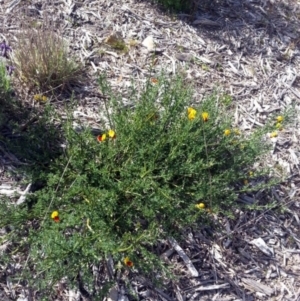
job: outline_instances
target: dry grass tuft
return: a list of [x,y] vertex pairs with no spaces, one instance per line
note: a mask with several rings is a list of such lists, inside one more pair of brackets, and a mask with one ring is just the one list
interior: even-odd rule
[[18,47],[14,51],[13,58],[13,62],[16,68],[16,74],[19,80],[23,83],[30,89],[45,93],[54,91],[65,92],[71,92],[73,87],[78,85],[83,82],[85,71],[83,65],[77,62],[69,55],[67,46],[63,39],[51,29],[39,28],[41,29],[29,29],[22,31],[22,35],[18,39]]

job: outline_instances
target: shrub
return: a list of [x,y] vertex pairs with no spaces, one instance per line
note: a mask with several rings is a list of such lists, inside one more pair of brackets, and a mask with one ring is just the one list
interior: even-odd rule
[[[184,87],[184,83],[179,79],[166,80],[162,78],[148,82],[143,93],[134,100],[136,94],[133,90],[134,109],[124,108],[118,98],[114,96],[104,79],[100,78],[100,86],[103,93],[110,96],[110,101],[106,105],[106,113],[109,124],[99,136],[95,137],[88,131],[76,133],[69,122],[64,126],[66,143],[65,153],[51,165],[49,174],[39,176],[47,181],[47,186],[33,194],[28,204],[14,208],[6,205],[0,214],[0,225],[14,225],[16,232],[29,231],[29,238],[22,238],[20,244],[30,250],[27,273],[38,272],[40,281],[33,279],[32,286],[40,283],[45,290],[66,275],[71,282],[81,277],[91,292],[93,284],[91,266],[105,260],[110,256],[118,263],[117,268],[135,269],[147,275],[163,267],[158,257],[151,250],[158,240],[172,236],[180,239],[180,234],[186,225],[192,227],[209,220],[212,212],[225,214],[242,205],[236,202],[238,193],[259,189],[245,182],[255,161],[268,150],[268,144],[262,139],[266,131],[274,128],[273,122],[247,136],[243,131],[232,127],[232,119],[225,104],[220,103],[214,95],[198,105],[192,106],[190,89]],[[256,169],[252,177],[257,177],[266,171]]]
[[50,29],[40,28],[42,29],[33,29],[23,30],[21,35],[18,40],[18,45],[13,55],[13,61],[16,68],[16,74],[20,81],[26,84],[28,88],[37,90],[40,92],[47,92],[56,90],[72,92],[72,86],[79,84],[84,78],[84,69],[82,65],[74,61],[76,60],[69,55],[65,41]]
[[6,65],[5,67],[4,61],[2,62],[0,56],[0,131],[2,127],[2,126],[6,124],[6,116],[5,112],[7,108],[7,106],[10,106],[10,96],[11,88],[10,79],[7,75]]
[[11,90],[10,84],[10,80],[8,76],[7,75],[7,69],[5,65],[1,60],[1,57],[0,60],[0,103],[2,103],[10,92]]

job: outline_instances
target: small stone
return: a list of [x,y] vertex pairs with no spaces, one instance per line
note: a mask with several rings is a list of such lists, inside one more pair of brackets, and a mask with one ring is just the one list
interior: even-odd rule
[[147,48],[148,51],[153,51],[155,47],[155,45],[154,40],[152,36],[149,36],[147,37],[143,40],[142,45]]

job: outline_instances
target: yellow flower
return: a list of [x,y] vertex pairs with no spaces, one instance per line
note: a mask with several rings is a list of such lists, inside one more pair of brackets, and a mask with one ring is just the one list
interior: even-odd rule
[[209,116],[208,112],[203,112],[201,115],[204,122],[207,122],[209,118]]
[[234,129],[234,134],[238,135],[242,134],[241,133],[239,129]]
[[196,204],[195,207],[198,209],[204,209],[205,208],[205,204],[203,203],[198,203],[200,204]]
[[108,135],[110,138],[114,139],[116,136],[115,131],[113,130],[109,130]]
[[51,215],[51,217],[55,222],[59,222],[59,215],[58,211],[53,211]]
[[35,94],[33,97],[35,101],[40,102],[46,102],[48,98],[47,97],[47,96],[39,94]]
[[226,136],[229,136],[231,133],[230,129],[226,129],[224,132],[225,137]]
[[106,140],[106,134],[101,134],[103,135],[98,135],[97,137],[97,141],[100,142],[102,142]]
[[35,101],[40,101],[41,97],[41,95],[39,94],[35,94],[33,97]]
[[188,119],[191,120],[195,119],[197,112],[194,108],[190,107],[187,109],[188,113]]
[[282,125],[279,121],[278,123],[276,123],[275,127],[280,131],[284,130],[283,129]]
[[252,177],[253,175],[253,171],[249,171],[249,176]]
[[274,138],[278,136],[278,132],[277,131],[273,131],[275,132],[270,133],[270,138]]
[[284,119],[284,117],[280,115],[281,116],[277,116],[276,119],[278,123],[279,121],[279,123],[283,121]]
[[134,264],[133,263],[129,258],[130,257],[126,257],[125,259],[124,257],[124,264],[129,267],[133,267]]

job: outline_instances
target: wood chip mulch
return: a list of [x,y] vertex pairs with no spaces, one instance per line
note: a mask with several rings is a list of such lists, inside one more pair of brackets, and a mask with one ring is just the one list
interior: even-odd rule
[[[217,88],[219,97],[231,97],[236,108],[234,124],[244,131],[249,131],[262,125],[270,114],[279,113],[293,104],[296,112],[293,122],[283,129],[276,138],[272,138],[273,150],[262,163],[274,168],[274,173],[284,177],[284,181],[266,194],[243,196],[242,201],[246,203],[260,201],[271,204],[273,208],[251,211],[235,211],[235,218],[231,220],[221,216],[212,216],[218,228],[213,230],[205,226],[187,230],[185,242],[178,242],[173,239],[161,242],[157,251],[164,260],[173,264],[180,279],[166,282],[159,288],[136,273],[115,276],[113,259],[108,259],[106,268],[95,267],[95,276],[100,282],[110,278],[117,281],[106,300],[131,300],[130,291],[135,293],[139,300],[227,300],[280,300],[285,301],[300,300],[300,179],[299,175],[300,97],[300,3],[294,0],[220,0],[216,1],[194,0],[193,14],[170,15],[148,1],[126,0],[77,0],[38,1],[0,0],[0,38],[6,41],[12,48],[17,47],[17,37],[24,25],[33,26],[46,21],[59,28],[70,47],[70,51],[84,63],[89,73],[89,81],[75,93],[80,102],[74,113],[74,120],[97,129],[99,118],[99,109],[102,99],[97,82],[98,75],[106,71],[112,88],[121,93],[125,104],[131,102],[127,97],[133,78],[138,88],[150,76],[157,77],[163,69],[168,75],[181,74],[195,85],[194,102],[199,102]],[[25,201],[21,197],[31,187],[24,187],[12,176],[22,162],[7,150],[0,138],[0,195],[12,197],[17,193],[19,202]],[[0,299],[24,301],[39,300],[39,296],[26,287],[9,281],[14,269],[3,264],[0,256]],[[56,295],[48,300],[93,300],[92,296],[85,291],[83,283],[76,291],[65,287],[62,282],[58,286]],[[31,94],[20,88],[18,92],[30,106],[34,102]],[[52,98],[53,104],[60,108],[60,102]],[[0,254],[7,247],[3,243],[0,247]],[[116,47],[120,44],[127,47]]]

